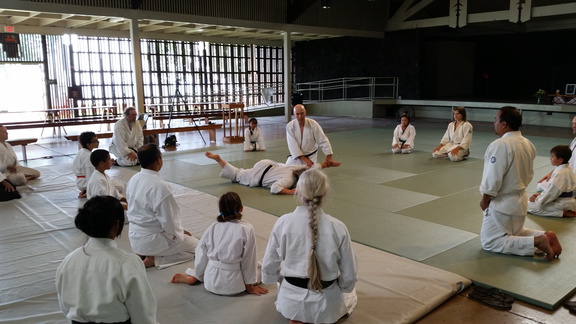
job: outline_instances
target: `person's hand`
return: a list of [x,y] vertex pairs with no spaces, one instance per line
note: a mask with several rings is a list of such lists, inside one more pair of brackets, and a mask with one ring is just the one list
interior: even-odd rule
[[456,147],[450,151],[451,155],[455,156],[456,154],[457,156],[458,152],[461,148],[462,147],[458,146]]
[[312,167],[314,163],[308,158],[304,156],[300,156],[302,157],[299,157],[302,162],[308,166],[306,167]]
[[535,202],[537,198],[539,195],[540,194],[533,194],[533,195],[529,197],[529,201],[531,202]]
[[6,180],[4,180],[1,182],[0,183],[3,185],[6,192],[14,192],[15,190],[14,186],[13,186]]
[[487,209],[488,208],[493,197],[489,195],[485,194],[484,194],[480,202],[480,207],[483,211]]
[[439,144],[432,152],[432,153],[437,151],[441,149],[439,148],[442,148],[443,145],[441,144]]
[[192,236],[191,233],[186,230],[184,230],[184,234],[188,236]]
[[551,177],[552,173],[551,171],[550,173],[546,175],[537,182],[540,183],[545,181],[548,181]]
[[137,156],[136,153],[132,152],[130,152],[127,157],[130,161],[135,161],[137,160]]
[[394,149],[398,148],[399,145],[398,144],[394,144],[392,148]]
[[246,290],[246,292],[250,294],[254,294],[258,295],[267,294],[269,290],[263,287],[257,286],[251,284],[247,284],[246,286],[245,284]]
[[15,165],[13,166],[7,166],[6,169],[11,173],[16,173],[17,171],[17,169]]

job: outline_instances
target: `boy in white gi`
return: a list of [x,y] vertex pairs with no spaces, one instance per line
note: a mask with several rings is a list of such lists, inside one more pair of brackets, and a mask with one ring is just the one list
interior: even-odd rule
[[249,121],[249,127],[245,131],[244,148],[244,152],[265,151],[265,146],[262,134],[260,128],[258,128],[258,122],[256,118],[251,118]]
[[88,181],[95,169],[90,160],[90,155],[92,151],[99,146],[99,142],[95,133],[90,131],[79,134],[79,143],[82,148],[78,152],[73,163],[73,171],[76,176],[76,182],[77,186],[80,191],[78,198],[85,198]]
[[482,227],[480,233],[482,246],[484,250],[500,253],[524,256],[532,256],[537,248],[546,254],[546,260],[551,261],[563,251],[556,234],[552,231],[533,230],[524,227],[528,203],[528,198],[525,191],[533,176],[533,164],[536,154],[536,150],[533,144],[521,134],[519,130],[522,123],[522,117],[519,111],[514,107],[506,106],[499,110],[495,119],[495,133],[501,137],[490,144],[486,151],[484,159],[484,168],[480,191],[483,195],[479,205],[484,212]]
[[550,152],[550,159],[551,163],[555,168],[552,174],[548,185],[542,193],[536,193],[529,198],[528,208],[528,212],[535,215],[555,217],[576,217],[576,200],[573,196],[573,192],[576,187],[576,176],[568,163],[572,155],[572,150],[566,145],[560,145],[552,148]]
[[162,155],[156,144],[147,144],[138,149],[138,158],[142,167],[141,171],[132,177],[128,183],[127,190],[128,209],[127,214],[130,223],[129,232],[129,238],[133,251],[142,257],[146,267],[189,260],[193,259],[198,240],[182,227],[181,211],[169,185],[158,173],[163,165]]
[[[88,182],[86,192],[88,200],[96,196],[111,196],[125,203],[126,203],[126,198],[121,195],[110,178],[105,173],[105,171],[110,169],[112,164],[112,160],[108,151],[101,149],[93,151],[90,156],[90,161],[95,169]],[[128,209],[126,205],[123,205],[124,209]]]

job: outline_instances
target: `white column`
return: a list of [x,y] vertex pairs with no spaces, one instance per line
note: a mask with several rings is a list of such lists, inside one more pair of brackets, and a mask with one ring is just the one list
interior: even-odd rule
[[284,32],[284,39],[283,37],[284,45],[283,49],[284,65],[284,90],[285,112],[285,121],[288,122],[291,120],[292,112],[291,100],[292,94],[292,77],[291,70],[292,66],[291,61],[291,37],[290,32]]
[[135,108],[139,114],[144,112],[144,99],[143,82],[142,71],[141,54],[140,39],[138,25],[138,19],[132,18],[130,21],[130,30],[132,50],[132,57],[133,79],[134,87],[133,91],[135,99]]

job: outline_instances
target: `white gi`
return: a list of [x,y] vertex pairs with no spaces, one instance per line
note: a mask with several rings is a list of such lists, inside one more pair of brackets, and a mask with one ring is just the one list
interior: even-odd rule
[[110,196],[114,197],[119,200],[123,198],[123,197],[117,189],[114,184],[112,180],[106,175],[95,169],[88,182],[86,190],[87,198],[90,199],[95,196]]
[[[0,142],[0,181],[5,181],[3,180],[8,179],[13,185],[18,186],[25,184],[27,181],[26,176],[40,177],[40,171],[30,168],[21,166],[18,161],[18,159],[12,147],[9,143],[5,142],[4,143]],[[8,171],[9,166],[16,166],[16,172],[12,172]]]
[[249,126],[245,131],[244,147],[244,151],[256,151],[265,150],[265,146],[263,138],[261,131],[259,127],[257,127],[253,130],[251,130]]
[[106,238],[90,238],[87,244],[70,253],[59,266],[56,273],[56,285],[60,307],[67,319],[85,323],[91,322],[106,323],[123,322],[131,318],[131,323],[156,324],[156,315],[157,307],[155,297],[148,281],[143,262],[135,255],[118,248],[114,240]]
[[213,223],[204,233],[196,249],[194,277],[203,282],[206,290],[219,295],[233,295],[246,291],[245,284],[258,284],[258,268],[254,229],[252,225],[246,222],[234,220],[235,221]]
[[139,148],[143,145],[143,133],[139,122],[137,121],[133,123],[131,129],[128,122],[124,117],[115,123],[113,135],[109,149],[111,153],[116,156],[118,165],[123,166],[133,166],[138,163],[137,159],[133,161],[129,160],[127,157],[130,152],[136,153]]
[[[399,125],[395,128],[393,136],[392,145],[393,146],[397,144],[400,146],[396,148],[392,148],[392,153],[400,153],[407,154],[412,153],[414,146],[414,142],[416,134],[415,126],[409,124],[403,132],[402,125]],[[402,145],[406,145],[409,147],[401,149]]]
[[494,197],[485,211],[481,231],[481,240],[483,249],[494,252],[526,256],[534,255],[534,236],[541,236],[545,232],[523,228],[526,216],[528,198],[525,191],[533,176],[533,162],[536,155],[535,147],[529,140],[522,136],[520,131],[511,131],[504,134],[501,138],[494,141],[487,148],[484,159],[484,168],[480,192]]
[[[572,152],[572,155],[568,163],[573,172],[576,172],[576,136],[572,141],[570,145],[570,148]],[[547,180],[536,184],[537,185],[536,189],[539,193],[545,191],[550,181],[551,180]]]
[[[295,286],[282,279],[275,304],[277,309],[284,317],[297,321],[309,323],[333,323],[337,321],[344,315],[351,312],[344,300],[344,293],[354,292],[354,288],[357,279],[357,266],[356,257],[352,248],[349,233],[344,223],[326,214],[319,207],[318,212],[318,239],[316,251],[321,273],[321,280],[326,281],[337,280],[330,286],[319,293]],[[262,266],[262,281],[266,284],[277,283],[281,278],[286,277],[308,278],[308,259],[313,245],[310,237],[309,214],[308,207],[298,206],[293,213],[287,214],[280,217],[274,226],[268,242]],[[356,297],[354,293],[353,297],[355,302]]]
[[87,187],[89,179],[95,170],[94,166],[91,164],[90,159],[91,151],[85,148],[81,148],[78,152],[73,162],[73,171],[76,176],[76,183],[79,190],[85,190]]
[[[76,183],[79,190],[84,190],[87,188],[90,177],[94,173],[95,169],[90,160],[91,151],[85,148],[81,148],[78,152],[73,162],[73,172],[76,176]],[[123,183],[114,179],[108,178],[120,194],[125,194],[125,187]]]
[[[454,127],[457,122],[453,120],[449,125],[442,139],[440,144],[443,145],[439,150],[432,153],[433,158],[442,158],[447,157],[454,162],[463,160],[467,156],[469,155],[469,149],[472,140],[473,126],[467,121],[461,122],[455,130]],[[449,152],[457,146],[460,146],[462,149],[458,151],[457,155],[453,155]]]
[[[548,185],[544,191],[537,197],[535,202],[528,202],[528,212],[535,215],[557,217],[563,217],[563,212],[566,210],[576,210],[576,200],[573,196],[573,192],[576,187],[576,176],[568,164],[563,164],[556,167],[553,172],[549,181]],[[566,195],[565,197],[561,197],[562,194]]]
[[127,198],[128,206],[127,215],[129,222],[129,237],[132,248],[135,253],[146,256],[154,256],[156,265],[169,263],[192,259],[198,242],[196,238],[184,234],[181,218],[181,211],[167,182],[161,178],[158,172],[147,169],[143,169],[131,178],[127,186]]
[[[227,162],[220,172],[220,177],[251,187],[259,187],[259,186],[270,188],[270,192],[273,194],[277,194],[283,189],[289,189],[294,185],[297,179],[294,175],[294,171],[302,171],[308,168],[304,165],[284,165],[271,160],[264,159],[258,162],[251,169],[245,169],[237,168]],[[263,178],[262,175],[268,166],[272,166],[266,173]],[[262,178],[262,183],[260,186],[260,179]],[[318,164],[314,167],[320,167]]]
[[306,117],[303,132],[300,131],[300,127],[298,121],[295,119],[288,123],[286,127],[286,134],[288,146],[290,154],[286,162],[287,165],[304,164],[301,160],[296,158],[303,155],[310,159],[313,163],[317,163],[317,152],[318,148],[322,149],[323,153],[330,156],[333,152],[329,141],[327,137],[324,133],[320,125],[314,120],[307,118]]

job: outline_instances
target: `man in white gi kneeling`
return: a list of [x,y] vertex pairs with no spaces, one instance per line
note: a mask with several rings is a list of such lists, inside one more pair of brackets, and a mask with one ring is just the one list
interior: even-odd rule
[[156,144],[147,144],[138,149],[138,158],[142,167],[141,171],[132,177],[128,183],[126,193],[128,204],[127,216],[129,221],[129,238],[133,251],[142,258],[146,267],[189,260],[193,259],[198,240],[187,231],[183,229],[180,209],[167,182],[161,178],[158,172],[163,166],[162,155]]
[[138,114],[134,107],[130,107],[125,109],[123,118],[117,121],[114,126],[114,131],[110,146],[109,151],[116,156],[116,161],[119,166],[133,166],[138,164],[137,150],[143,145],[143,133],[142,128],[137,121]]

